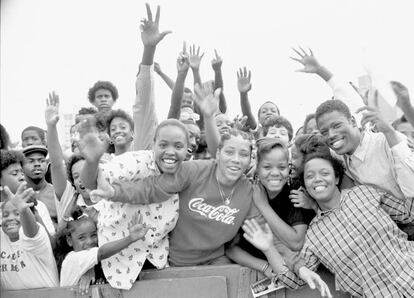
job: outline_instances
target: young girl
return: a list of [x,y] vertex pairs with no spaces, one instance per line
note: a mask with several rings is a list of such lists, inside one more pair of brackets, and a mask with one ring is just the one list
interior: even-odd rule
[[6,198],[1,207],[2,218],[1,237],[1,287],[5,290],[18,290],[39,288],[46,287],[57,287],[59,283],[55,259],[54,259],[51,245],[48,234],[43,226],[36,222],[35,216],[30,208],[35,204],[29,202],[33,199],[34,191],[30,188],[26,189],[26,182],[22,182],[14,195],[6,185],[2,192]]
[[[167,266],[168,248],[168,234],[175,226],[178,216],[178,195],[172,195],[169,199],[162,203],[143,205],[134,205],[114,202],[103,200],[95,205],[99,212],[98,219],[98,238],[101,245],[110,241],[121,238],[128,232],[128,223],[135,212],[140,212],[146,223],[153,227],[148,237],[131,245],[131,246],[102,262],[102,268],[111,286],[117,288],[130,289],[137,278],[142,268],[153,268],[162,269]],[[173,137],[177,136],[179,140],[173,144],[175,152],[163,148],[154,150],[131,151],[134,127],[131,117],[125,112],[121,110],[113,110],[108,117],[107,122],[109,136],[114,146],[115,152],[110,161],[99,166],[105,178],[110,182],[133,181],[164,172],[168,172],[175,165],[164,161],[170,155],[170,159],[175,160],[179,163],[186,157],[186,144],[188,144],[188,134],[183,124],[177,120],[166,120],[159,125],[157,136],[166,136]],[[87,188],[92,189],[96,187],[98,164],[84,167],[81,179]],[[83,154],[88,156],[100,148],[94,145],[90,149],[86,146],[81,146]],[[155,137],[155,143],[159,143],[159,138]],[[165,147],[165,139],[161,145]],[[109,280],[108,276],[115,276]],[[131,263],[137,264],[131,267]]]
[[[304,193],[288,183],[289,175],[289,165],[288,167],[289,154],[287,149],[279,140],[271,138],[263,138],[258,142],[257,155],[257,183],[254,187],[253,198],[255,204],[265,219],[269,224],[272,231],[275,236],[275,245],[288,263],[294,256],[296,251],[300,250],[303,245],[307,226],[311,218],[302,208],[295,208],[289,199],[304,196]],[[238,263],[252,268],[262,272],[266,276],[271,277],[271,269],[268,265],[266,258],[262,253],[253,247],[245,240],[241,238],[239,244],[228,249],[227,254],[229,257]]]
[[[138,212],[134,215],[128,226],[129,235],[121,239],[106,243],[98,248],[98,241],[96,224],[87,214],[83,213],[80,208],[76,208],[72,214],[72,217],[65,219],[66,225],[60,230],[58,239],[59,251],[61,255],[58,259],[59,264],[64,256],[61,266],[60,286],[72,286],[77,284],[82,276],[101,261],[117,253],[131,244],[145,236],[150,227],[142,223],[142,217]],[[107,278],[111,278],[109,275]]]
[[[320,262],[335,275],[335,282],[337,289],[349,293],[354,297],[411,297],[414,292],[414,243],[407,240],[407,235],[398,228],[394,221],[405,223],[412,222],[414,217],[414,198],[399,199],[385,192],[366,185],[361,185],[345,190],[340,191],[338,187],[344,174],[344,168],[340,161],[331,156],[320,152],[316,152],[305,157],[304,168],[301,178],[308,192],[318,204],[318,213],[311,223],[306,234],[305,243],[300,255],[293,267],[294,271],[303,279],[309,274],[309,269],[316,270]],[[278,278],[290,287],[297,288],[300,282],[296,275],[280,266],[280,258],[272,246],[269,231],[264,232],[259,228],[247,224],[248,240],[265,253],[274,269],[282,274]]]

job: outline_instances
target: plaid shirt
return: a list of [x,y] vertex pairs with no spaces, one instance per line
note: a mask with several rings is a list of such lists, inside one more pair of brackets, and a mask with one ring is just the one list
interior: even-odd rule
[[[306,240],[300,255],[293,266],[296,273],[303,265],[315,271],[320,262],[336,275],[336,288],[358,297],[414,297],[414,242],[408,241],[406,234],[399,230],[394,221],[405,223],[414,221],[414,199],[400,200],[386,193],[381,193],[372,187],[361,185],[342,192],[340,207],[324,212],[319,212],[310,225],[306,235]],[[286,271],[276,277],[289,288],[297,288],[304,283],[291,271]]]

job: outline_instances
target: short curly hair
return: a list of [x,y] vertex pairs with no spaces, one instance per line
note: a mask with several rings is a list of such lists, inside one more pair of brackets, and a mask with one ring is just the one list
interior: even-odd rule
[[351,119],[352,117],[349,108],[343,101],[336,99],[331,99],[326,101],[319,105],[315,113],[315,119],[318,126],[318,121],[321,116],[327,113],[332,113],[330,112],[336,111],[343,114],[347,119]]
[[304,170],[306,163],[312,160],[317,158],[325,160],[329,162],[333,168],[335,176],[335,178],[339,178],[339,182],[338,185],[341,185],[342,180],[345,174],[345,169],[343,163],[338,159],[334,157],[329,153],[331,152],[319,151],[319,150],[306,155],[304,159],[303,165],[301,168],[299,175],[302,186],[306,187],[305,186],[304,179]]
[[89,89],[88,93],[88,97],[89,101],[92,105],[95,100],[95,94],[98,90],[103,89],[110,91],[112,95],[113,100],[116,101],[119,96],[117,88],[109,81],[98,81]]
[[72,173],[72,169],[73,165],[82,160],[86,160],[85,159],[82,155],[78,154],[75,154],[71,155],[67,162],[66,171],[67,169],[67,175],[69,182],[73,185],[71,186],[75,187],[74,182],[73,174]]
[[275,115],[266,121],[263,127],[263,135],[265,136],[268,134],[269,128],[274,126],[279,127],[284,127],[287,129],[288,133],[289,141],[292,139],[293,135],[293,129],[291,123],[285,117],[281,116],[277,116]]
[[45,130],[39,127],[35,126],[28,126],[22,131],[21,135],[21,139],[23,140],[23,136],[24,132],[29,131],[36,131],[38,135],[41,140],[42,144],[46,145],[46,137]]
[[110,134],[110,125],[114,118],[121,118],[127,121],[130,126],[131,131],[134,131],[134,123],[132,118],[128,113],[121,109],[116,109],[118,110],[112,110],[106,118],[106,126],[108,134],[109,136]]
[[9,150],[1,149],[0,152],[0,179],[1,177],[1,172],[6,169],[11,165],[17,163],[23,166],[24,154],[19,151],[13,150]]

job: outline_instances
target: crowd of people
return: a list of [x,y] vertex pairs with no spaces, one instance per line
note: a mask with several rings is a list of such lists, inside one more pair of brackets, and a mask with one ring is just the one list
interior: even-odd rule
[[[63,152],[58,135],[60,97],[52,91],[48,96],[44,113],[47,130],[30,125],[21,134],[22,151],[11,150],[9,137],[5,128],[1,125],[1,287],[6,290],[16,290],[77,285],[81,294],[87,293],[89,285],[107,283],[118,289],[130,290],[143,269],[161,269],[171,266],[219,265],[237,263],[256,270],[277,284],[295,289],[305,284],[318,289],[323,297],[331,297],[329,288],[315,271],[321,264],[334,274],[337,289],[357,297],[414,297],[414,111],[407,88],[399,82],[389,82],[404,116],[390,124],[376,106],[365,105],[367,97],[380,95],[359,92],[346,82],[342,82],[319,61],[311,50],[293,49],[293,60],[304,67],[299,71],[320,76],[332,89],[332,98],[320,103],[304,120],[303,126],[295,130],[274,101],[264,102],[255,117],[250,105],[251,72],[244,67],[236,71],[242,116],[232,119],[228,116],[221,69],[222,59],[216,51],[212,64],[214,80],[202,81],[199,71],[203,56],[199,47],[184,45],[177,59],[177,75],[174,82],[154,60],[157,47],[171,31],[159,31],[160,11],[158,6],[154,17],[147,3],[147,17],[141,23],[142,58],[136,80],[136,98],[131,112],[113,108],[118,98],[117,88],[109,81],[98,81],[89,89],[88,98],[91,105],[80,110],[71,129],[72,143],[70,152]],[[159,75],[172,90],[170,108],[166,120],[158,122],[154,102],[154,75]],[[195,79],[193,88],[184,87],[189,69]],[[361,122],[351,113],[356,107],[362,116]]]

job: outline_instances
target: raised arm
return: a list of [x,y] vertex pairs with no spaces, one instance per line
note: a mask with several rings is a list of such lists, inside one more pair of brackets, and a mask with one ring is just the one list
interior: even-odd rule
[[186,51],[186,46],[185,41],[183,47],[183,52],[179,56],[177,60],[177,78],[173,90],[171,98],[171,105],[169,110],[168,117],[169,118],[179,119],[180,117],[182,99],[184,92],[184,87],[185,81],[189,67],[189,60],[188,55]]
[[321,65],[314,55],[312,50],[310,48],[308,54],[303,48],[299,47],[299,49],[293,49],[298,56],[299,57],[291,57],[293,60],[298,62],[303,65],[303,68],[296,71],[300,72],[309,73],[313,73],[317,75],[327,82],[332,89],[335,99],[339,99],[344,101],[349,107],[352,112],[354,111],[363,104],[363,101],[359,94],[351,86],[348,81],[342,81],[337,79],[325,66]]
[[85,164],[82,169],[81,176],[81,180],[84,186],[89,189],[96,189],[97,185],[97,181],[99,166],[99,162],[101,158],[107,150],[108,146],[108,141],[100,139],[98,134],[96,131],[92,131],[82,136],[79,145],[79,149],[81,153],[85,158]]
[[401,109],[403,112],[405,117],[412,127],[414,127],[414,108],[411,103],[410,100],[409,93],[407,87],[402,84],[401,83],[396,81],[392,81],[391,83],[393,90],[396,95],[397,99],[397,104]]
[[300,250],[303,246],[304,241],[307,228],[307,224],[300,224],[291,226],[281,219],[275,211],[270,207],[264,187],[257,184],[253,186],[253,199],[255,204],[262,214],[268,223],[273,233],[281,240],[292,250],[296,251]]
[[34,202],[28,203],[28,200],[32,198],[35,194],[32,188],[26,188],[28,183],[24,182],[19,185],[15,195],[13,194],[7,186],[4,187],[4,191],[9,200],[14,206],[18,210],[20,217],[20,223],[23,230],[24,235],[28,237],[28,238],[32,238],[36,236],[39,230],[39,226],[36,221],[35,216],[30,208],[34,205]]
[[[190,66],[192,70],[193,76],[193,82],[194,86],[197,84],[202,85],[201,78],[199,70],[202,58],[204,56],[204,52],[200,57],[200,47],[198,47],[197,52],[194,44],[194,46],[190,46],[189,50],[190,54],[189,58]],[[200,118],[197,122],[198,126],[199,126],[201,131],[204,131],[204,123],[203,116],[198,106],[194,104],[194,109],[195,113],[199,114]]]
[[252,112],[250,104],[248,97],[248,92],[252,89],[251,80],[251,71],[247,71],[246,67],[242,68],[241,67],[237,73],[238,82],[237,83],[238,89],[240,93],[240,102],[242,114],[247,117],[246,123],[246,127],[253,130],[257,128],[257,123]]
[[214,57],[211,63],[215,74],[215,79],[214,83],[215,89],[221,88],[220,98],[219,105],[219,109],[221,113],[226,113],[227,109],[226,99],[225,98],[223,90],[223,85],[222,68],[221,68],[223,60],[222,59],[218,54],[216,50],[214,50],[215,54],[215,59]]
[[214,157],[216,156],[216,152],[218,148],[220,141],[220,135],[216,123],[215,115],[218,110],[219,95],[222,89],[216,89],[213,94],[213,89],[212,84],[204,84],[201,86],[197,84],[195,87],[195,102],[201,111],[203,115],[203,119],[204,123],[206,141],[209,153]]
[[144,48],[143,55],[136,81],[136,98],[133,107],[134,131],[134,150],[147,150],[151,148],[154,134],[158,122],[155,109],[154,86],[153,61],[157,44],[172,31],[159,32],[160,8],[158,5],[155,20],[153,20],[152,13],[148,3],[146,4],[147,14],[147,19],[142,20],[141,29],[141,38]]
[[60,200],[66,188],[67,184],[67,178],[66,171],[63,154],[60,143],[58,137],[57,124],[59,120],[59,96],[52,92],[46,100],[45,120],[47,125],[47,143],[49,155],[51,163],[51,173],[53,185],[57,199]]
[[163,80],[172,91],[174,86],[174,81],[166,74],[163,72],[159,64],[160,63],[154,62],[154,70]]

